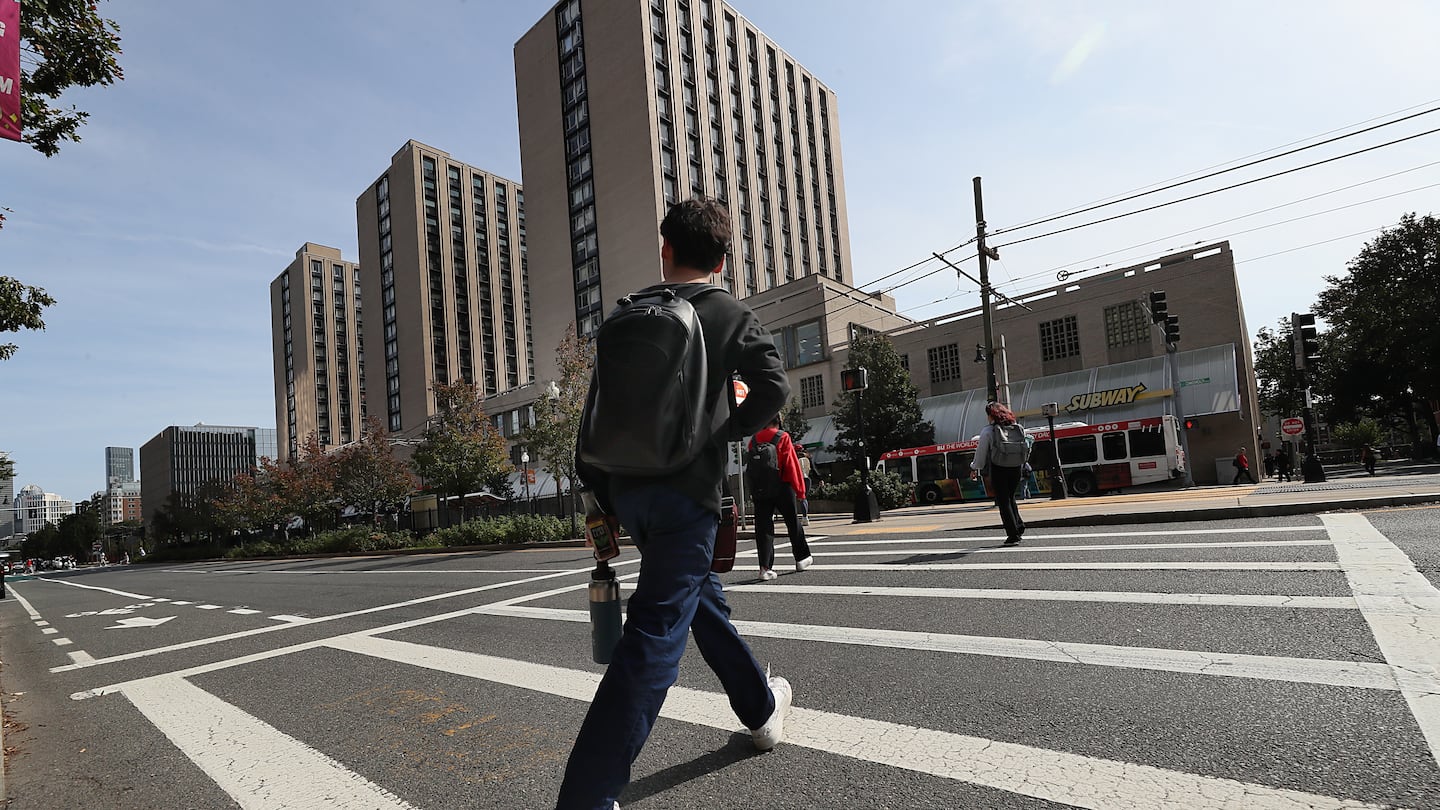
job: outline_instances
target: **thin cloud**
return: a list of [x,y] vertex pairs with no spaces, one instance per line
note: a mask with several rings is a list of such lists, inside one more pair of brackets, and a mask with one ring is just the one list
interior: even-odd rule
[[1098,22],[1093,24],[1069,49],[1051,76],[1051,85],[1057,85],[1066,82],[1079,71],[1099,47],[1106,34],[1106,23]]

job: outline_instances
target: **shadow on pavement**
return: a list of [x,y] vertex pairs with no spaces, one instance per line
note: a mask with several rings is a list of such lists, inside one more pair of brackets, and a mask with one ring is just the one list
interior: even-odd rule
[[748,733],[735,732],[723,748],[700,756],[688,762],[677,764],[630,783],[621,796],[623,806],[657,795],[672,788],[678,787],[694,779],[718,772],[733,764],[762,754],[756,750]]

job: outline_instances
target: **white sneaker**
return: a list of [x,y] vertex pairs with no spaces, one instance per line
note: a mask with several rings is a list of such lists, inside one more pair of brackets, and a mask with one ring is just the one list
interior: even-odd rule
[[804,515],[806,516],[801,516],[801,524],[806,527],[810,526],[810,520],[808,515]]
[[758,751],[769,751],[784,738],[784,724],[792,703],[792,687],[785,678],[776,676],[766,676],[775,701],[775,707],[771,716],[763,726],[757,729],[752,729],[752,741]]
[[795,568],[796,572],[803,572],[811,566],[813,562],[813,555],[812,555],[796,561]]
[[773,569],[761,569],[760,580],[769,581],[776,579],[778,575]]

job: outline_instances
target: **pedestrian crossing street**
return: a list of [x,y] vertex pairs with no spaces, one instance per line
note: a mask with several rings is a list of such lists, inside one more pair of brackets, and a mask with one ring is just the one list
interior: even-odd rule
[[[888,785],[918,774],[936,781],[935,807],[1290,808],[1440,807],[1440,592],[1362,514],[1332,514],[1276,526],[1151,531],[1031,530],[1022,546],[998,548],[1003,537],[986,532],[904,538],[857,534],[813,538],[814,568],[770,583],[754,579],[754,550],[741,551],[737,571],[724,577],[739,631],[797,687],[786,747],[828,771],[806,776],[844,785],[852,764],[870,774],[853,789],[874,791],[882,808]],[[531,693],[577,721],[602,672],[589,662],[584,570],[568,576],[523,578],[536,589],[497,600],[492,590],[467,607],[77,692],[75,700],[125,698],[242,808],[435,808],[405,782],[383,784],[325,751],[326,740],[308,740],[306,721],[269,722],[207,689],[216,674],[251,670],[290,656],[342,654],[359,670],[382,666],[453,679],[452,692]],[[712,746],[720,748],[739,726],[713,679],[692,653],[665,705],[656,737],[718,731]],[[557,786],[561,762],[523,775],[526,790],[510,793],[502,779],[466,806],[529,807]],[[678,808],[699,800],[685,782],[625,802],[626,808]],[[652,744],[637,763],[635,776],[680,767],[663,745]],[[474,630],[474,642],[441,644],[442,630],[459,622]],[[1367,718],[1383,728],[1362,744],[1324,738],[1330,722],[1338,739],[1367,730]],[[624,586],[633,587],[635,555],[616,561]],[[784,748],[764,758],[766,771],[785,769]],[[484,711],[505,714],[508,701],[496,696]],[[574,735],[572,726],[551,730],[558,740]],[[1252,749],[1294,761],[1265,762]]]

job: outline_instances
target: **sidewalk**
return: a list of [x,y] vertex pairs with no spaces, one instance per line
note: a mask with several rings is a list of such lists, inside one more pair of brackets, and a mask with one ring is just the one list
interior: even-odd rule
[[[1352,509],[1370,509],[1440,501],[1440,472],[1409,471],[1354,477],[1339,467],[1334,475],[1327,469],[1327,482],[1312,484],[1266,481],[1256,485],[1194,487],[1180,490],[1155,490],[1059,500],[1036,498],[1018,501],[1027,526],[1088,526],[1247,518],[1316,513]],[[856,525],[849,514],[811,515],[811,533],[839,535],[998,527],[999,520],[992,504],[988,502],[915,506],[886,511],[879,522]]]

